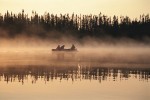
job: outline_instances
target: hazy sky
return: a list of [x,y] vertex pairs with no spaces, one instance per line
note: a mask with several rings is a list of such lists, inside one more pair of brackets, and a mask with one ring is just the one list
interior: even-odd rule
[[109,16],[116,15],[122,15],[126,16],[127,15],[132,18],[139,17],[139,15],[145,13],[145,14],[150,13],[150,0],[0,0],[0,13],[4,14],[7,10],[14,12],[12,13],[17,13],[22,11],[22,9],[24,9],[26,13],[31,14],[32,10],[37,11],[37,13],[42,14],[44,14],[44,12],[48,12],[56,14],[63,13],[74,13],[72,12],[79,14],[99,14],[99,12],[101,12]]

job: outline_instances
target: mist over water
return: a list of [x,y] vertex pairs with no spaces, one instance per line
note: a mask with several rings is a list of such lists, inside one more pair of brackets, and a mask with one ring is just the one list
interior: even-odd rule
[[[0,99],[11,100],[21,100],[23,99],[34,100],[32,99],[39,100],[43,99],[48,100],[52,98],[55,100],[90,100],[94,98],[96,100],[102,99],[113,100],[111,99],[118,100],[122,99],[131,100],[149,100],[149,96],[150,84],[149,80],[150,78],[150,49],[149,42],[139,42],[135,40],[122,38],[117,40],[112,38],[107,38],[99,39],[87,37],[83,39],[77,39],[69,36],[67,37],[62,37],[58,39],[43,38],[22,36],[18,36],[13,38],[0,38],[0,43]],[[52,52],[52,49],[56,48],[58,44],[61,45],[65,45],[65,48],[70,48],[73,43],[79,52],[69,52]]]
[[[80,41],[71,37],[58,39],[57,40],[51,39],[43,39],[27,37],[22,36],[20,37],[12,38],[4,39],[4,38],[0,40],[0,48],[1,46],[0,55],[1,56],[0,61],[1,65],[12,65],[14,64],[21,65],[62,65],[64,66],[69,64],[74,65],[80,64],[89,65],[96,65],[103,66],[101,65],[110,66],[126,66],[130,65],[135,66],[139,66],[148,67],[150,64],[150,49],[149,44],[137,42],[137,41],[129,39],[121,39],[117,41],[111,38],[100,39],[86,38]],[[65,44],[65,48],[70,48],[72,44],[76,44],[75,45],[78,50],[78,52],[74,53],[75,54],[65,53],[63,54],[63,58],[59,58],[59,54],[54,53],[50,50],[56,48],[58,44],[61,45]]]

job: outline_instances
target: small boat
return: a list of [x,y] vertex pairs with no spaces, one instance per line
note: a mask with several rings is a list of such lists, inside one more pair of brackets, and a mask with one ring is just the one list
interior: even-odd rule
[[59,51],[57,52],[61,51],[72,52],[77,51],[77,49],[71,50],[73,49],[64,49],[60,50],[56,49],[52,49],[52,51]]
[[52,49],[52,51],[60,52],[64,51],[62,52],[77,52],[78,51],[74,45],[70,46],[72,47],[68,49],[63,48],[66,46],[64,45],[62,46],[58,45],[56,49]]

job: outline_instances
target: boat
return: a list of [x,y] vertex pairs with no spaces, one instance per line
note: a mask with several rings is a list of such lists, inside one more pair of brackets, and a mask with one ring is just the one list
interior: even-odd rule
[[60,50],[56,49],[52,49],[52,51],[59,51],[57,52],[61,51],[72,52],[77,51],[77,49],[71,50],[73,49],[66,49]]
[[63,48],[66,46],[64,45],[60,46],[59,44],[56,49],[52,49],[53,52],[77,52],[78,51],[74,45],[70,46],[72,47],[68,49]]

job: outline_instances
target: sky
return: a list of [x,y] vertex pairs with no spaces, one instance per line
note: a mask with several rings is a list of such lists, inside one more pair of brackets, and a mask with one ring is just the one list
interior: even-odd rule
[[122,15],[124,16],[128,16],[131,18],[139,18],[140,15],[144,13],[145,14],[146,14],[150,13],[150,0],[0,0],[0,13],[3,14],[8,10],[8,11],[12,11],[13,13],[17,13],[22,11],[23,8],[25,11],[25,13],[32,14],[32,10],[36,11],[38,14],[42,15],[46,12],[49,12],[54,14],[58,14],[62,13],[63,14],[67,13],[72,14],[73,12],[77,14],[94,14],[98,15],[101,11],[101,13],[109,16],[117,15],[118,16]]

